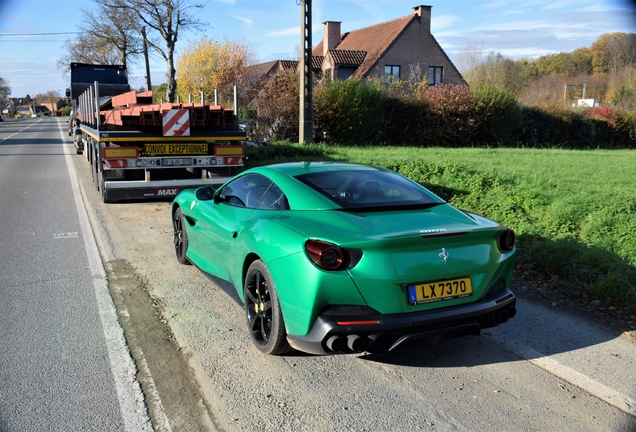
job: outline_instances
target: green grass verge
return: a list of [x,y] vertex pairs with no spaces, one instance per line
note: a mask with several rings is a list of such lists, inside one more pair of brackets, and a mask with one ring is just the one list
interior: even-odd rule
[[517,272],[526,278],[538,280],[552,287],[570,291],[575,295],[597,298],[626,308],[628,313],[636,313],[636,183],[633,179],[636,174],[636,150],[607,150],[581,151],[538,149],[511,149],[367,147],[334,147],[319,145],[276,144],[248,150],[251,166],[295,160],[337,160],[386,166],[419,182],[455,206],[490,218],[515,229],[519,237],[518,245]]

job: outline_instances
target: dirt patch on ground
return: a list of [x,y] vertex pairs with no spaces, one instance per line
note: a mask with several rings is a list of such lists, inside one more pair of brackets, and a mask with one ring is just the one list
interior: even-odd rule
[[580,293],[560,290],[552,284],[529,280],[515,275],[512,285],[513,292],[520,298],[540,303],[548,307],[556,307],[565,308],[570,312],[584,317],[613,330],[635,342],[636,342],[636,315],[632,314],[628,308],[612,299],[601,301]]
[[128,345],[138,368],[137,378],[141,385],[152,422],[154,430],[216,430],[208,405],[196,380],[195,375],[179,347],[165,318],[161,313],[161,300],[150,296],[142,279],[137,275],[134,268],[126,260],[115,260],[107,263],[106,268],[108,276],[109,286]]

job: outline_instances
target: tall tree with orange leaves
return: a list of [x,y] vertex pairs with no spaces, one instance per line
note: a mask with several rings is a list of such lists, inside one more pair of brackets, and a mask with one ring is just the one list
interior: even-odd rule
[[231,40],[227,39],[221,40],[204,38],[186,47],[177,58],[178,82],[177,94],[184,100],[188,100],[188,95],[192,94],[195,101],[198,100],[201,90],[207,94],[206,99],[210,100],[216,88],[219,93],[219,103],[226,105],[231,105],[233,98],[233,86],[238,86],[240,96],[247,90],[246,73],[246,68],[255,63],[256,56],[251,46],[240,40]]

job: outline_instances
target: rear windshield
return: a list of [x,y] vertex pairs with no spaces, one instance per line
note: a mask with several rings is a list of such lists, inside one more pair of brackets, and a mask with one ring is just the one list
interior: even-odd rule
[[442,203],[423,188],[410,182],[404,178],[391,172],[364,170],[346,170],[337,171],[303,174],[295,178],[323,195],[339,205],[344,209],[352,211],[393,209],[400,208],[424,208]]

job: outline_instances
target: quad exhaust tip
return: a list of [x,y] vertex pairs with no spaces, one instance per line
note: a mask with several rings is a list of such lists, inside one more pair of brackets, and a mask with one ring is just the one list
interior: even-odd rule
[[[369,347],[370,343],[375,339],[372,337],[362,336],[355,334],[349,335],[333,335],[326,340],[326,349],[334,353],[357,353],[366,351]],[[505,323],[516,315],[516,306],[510,306],[510,307],[497,311],[491,315],[495,325],[497,325]],[[479,326],[477,326],[477,332],[472,334],[479,335]],[[492,326],[492,321],[490,321],[490,325],[485,326],[487,327]]]
[[334,335],[329,338],[326,343],[326,347],[333,352],[363,352],[368,344],[368,339],[364,337],[355,334],[353,335],[347,335],[346,337]]
[[496,325],[506,323],[509,319],[514,317],[516,314],[516,308],[513,306],[510,307],[499,311],[494,314],[494,320]]

